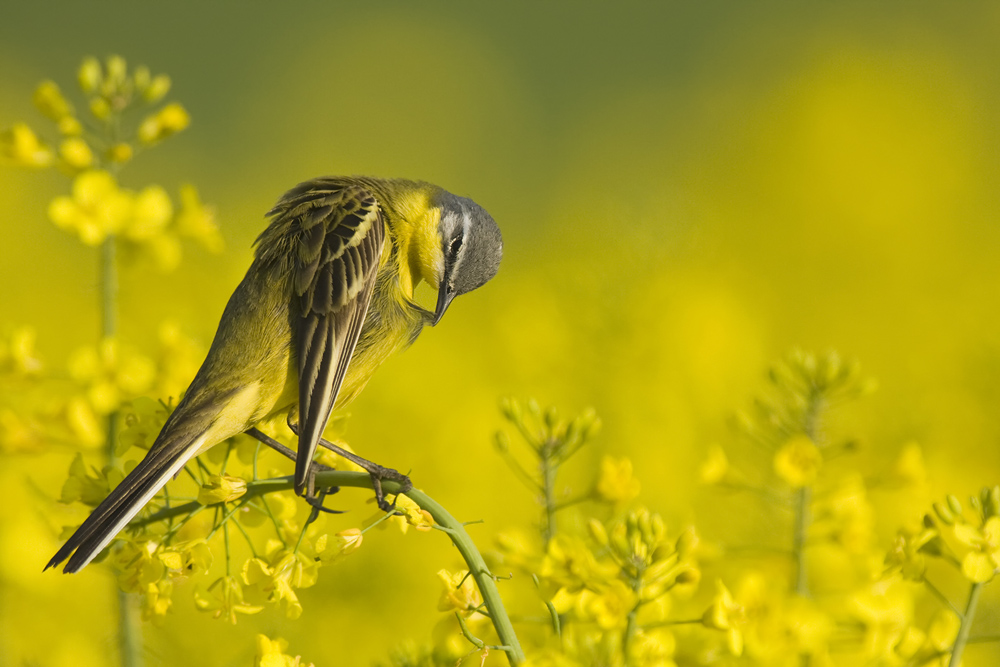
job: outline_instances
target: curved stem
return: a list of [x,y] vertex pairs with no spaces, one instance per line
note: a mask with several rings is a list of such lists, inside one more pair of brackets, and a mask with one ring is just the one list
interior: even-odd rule
[[[437,524],[445,528],[448,535],[461,554],[478,586],[489,611],[492,622],[511,665],[515,666],[524,661],[525,657],[503,604],[493,576],[471,538],[465,530],[463,524],[450,515],[442,506],[421,491],[412,489],[405,494],[423,509],[430,513]],[[353,473],[360,476],[370,485],[370,477],[362,473]],[[316,477],[320,479],[325,475],[332,475],[337,473],[321,473]],[[392,492],[387,487],[385,491]]]
[[[525,657],[501,598],[493,576],[471,538],[466,531],[463,523],[455,519],[446,509],[420,490],[412,489],[404,494],[430,514],[436,523],[449,537],[467,564],[470,574],[477,583],[495,630],[511,665],[515,667],[524,661]],[[367,472],[335,471],[320,471],[316,475],[316,484],[320,487],[351,487],[373,489],[371,478]],[[239,499],[245,501],[250,498],[293,488],[293,478],[289,476],[247,482],[247,492]],[[163,509],[133,523],[133,525],[144,525],[187,513],[200,506],[196,501]],[[394,495],[399,493],[401,485],[391,480],[382,480],[382,487],[386,494]]]

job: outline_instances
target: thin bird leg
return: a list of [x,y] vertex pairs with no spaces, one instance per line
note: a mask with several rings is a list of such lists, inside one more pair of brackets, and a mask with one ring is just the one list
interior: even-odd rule
[[[315,509],[328,513],[335,514],[343,513],[342,511],[330,509],[323,506],[323,500],[325,496],[338,492],[340,488],[335,486],[320,490],[318,496],[315,489],[315,473],[333,469],[320,463],[314,463],[307,484],[307,494],[305,498],[306,502]],[[279,453],[294,461],[297,453],[254,427],[247,430],[245,434],[272,448]]]
[[[383,511],[388,512],[395,509],[395,500],[391,503],[386,502],[381,483],[382,480],[394,481],[400,484],[400,493],[404,493],[413,488],[410,478],[394,469],[385,467],[356,455],[320,437],[318,444],[336,453],[342,457],[354,463],[366,471],[370,475],[375,493],[377,506]],[[293,424],[289,415],[288,424],[289,428],[297,437],[299,434],[298,424]]]

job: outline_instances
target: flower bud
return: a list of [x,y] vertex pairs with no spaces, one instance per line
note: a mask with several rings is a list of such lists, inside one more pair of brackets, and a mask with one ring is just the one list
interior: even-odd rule
[[534,417],[539,418],[541,415],[541,410],[539,405],[537,401],[533,398],[528,400],[527,406],[528,410]]
[[0,154],[23,166],[38,167],[46,167],[52,163],[53,155],[51,149],[44,144],[28,125],[19,123],[0,134]]
[[638,528],[643,542],[648,545],[654,544],[655,540],[653,535],[651,515],[647,512],[642,512],[638,517]]
[[576,420],[579,425],[580,432],[583,439],[589,439],[596,435],[600,430],[601,426],[601,421],[597,415],[596,411],[592,408],[587,408]]
[[126,61],[120,55],[112,55],[106,60],[107,74],[105,81],[105,93],[109,96],[120,91],[124,84],[126,79],[127,68]]
[[85,169],[93,164],[93,154],[88,144],[82,139],[78,137],[72,137],[66,139],[61,143],[59,151],[61,156],[65,163],[74,169],[80,170]]
[[688,527],[681,533],[676,542],[675,548],[681,559],[685,559],[692,556],[699,543],[699,539],[693,527]]
[[593,540],[600,546],[605,547],[609,545],[609,538],[604,524],[595,518],[591,518],[588,523],[588,530]]
[[495,435],[495,448],[502,453],[506,453],[510,448],[510,437],[505,431],[497,431]]
[[52,120],[57,121],[72,113],[72,109],[67,101],[63,96],[58,86],[53,81],[47,80],[39,84],[34,93],[33,100],[36,107],[41,113]]
[[102,80],[102,69],[99,61],[93,57],[88,57],[83,61],[78,72],[78,81],[80,86],[84,93],[90,93],[95,92]]
[[171,88],[171,79],[166,75],[158,75],[151,79],[147,87],[142,92],[143,99],[148,103],[153,104],[164,98]]
[[96,97],[91,99],[90,104],[90,111],[94,117],[100,120],[107,120],[111,114],[111,107],[108,101],[102,97]]
[[78,136],[82,134],[83,129],[79,120],[71,115],[67,115],[58,120],[57,126],[60,133],[65,136]]
[[144,119],[140,125],[137,132],[140,142],[147,144],[154,144],[186,128],[190,123],[190,117],[186,110],[179,103],[171,103],[162,108],[159,112]]
[[840,378],[843,368],[839,355],[835,352],[830,352],[821,360],[820,369],[820,379],[826,387],[834,386]]
[[676,584],[680,585],[693,584],[697,584],[701,578],[701,571],[693,567],[689,567],[678,573],[675,579]]
[[1000,486],[983,488],[983,508],[984,516],[988,518],[996,516],[1000,516]]
[[554,407],[550,407],[544,411],[544,422],[546,426],[551,432],[555,431],[559,423],[558,413]]
[[199,491],[197,501],[203,505],[207,505],[230,502],[243,496],[246,492],[247,482],[243,479],[228,475],[211,475]]
[[614,526],[609,536],[609,544],[614,551],[621,556],[627,556],[630,552],[627,536],[627,529],[625,524],[619,523]]
[[515,399],[507,397],[501,400],[501,411],[505,418],[512,422],[517,423],[521,420],[522,412],[520,403]]
[[127,143],[118,143],[108,149],[107,153],[107,157],[110,162],[117,163],[124,163],[129,161],[133,155],[133,148]]
[[932,507],[936,515],[941,522],[947,525],[954,525],[956,517],[947,506],[939,502],[935,502]]
[[143,94],[150,84],[151,78],[150,70],[146,66],[142,65],[137,67],[136,67],[133,73],[133,80],[135,89]]

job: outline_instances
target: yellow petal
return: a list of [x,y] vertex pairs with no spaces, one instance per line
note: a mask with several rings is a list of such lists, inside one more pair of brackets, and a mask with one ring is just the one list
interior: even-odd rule
[[972,551],[963,558],[962,565],[962,571],[965,577],[970,581],[974,583],[984,583],[991,580],[995,573],[995,567],[992,559],[982,552],[976,551]]
[[774,469],[777,474],[792,487],[799,488],[812,483],[817,477],[822,461],[821,452],[811,439],[804,435],[800,435],[789,439],[774,457]]

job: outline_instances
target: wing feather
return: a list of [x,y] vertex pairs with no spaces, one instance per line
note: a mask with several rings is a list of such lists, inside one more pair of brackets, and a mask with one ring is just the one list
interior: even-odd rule
[[324,197],[310,191],[289,193],[293,197],[280,205],[281,216],[297,216],[299,228],[298,246],[294,253],[294,297],[299,300],[301,319],[297,324],[297,346],[299,361],[299,442],[295,479],[296,488],[301,491],[306,482],[317,444],[331,413],[363,325],[374,289],[385,237],[384,221],[374,194],[358,186],[343,185],[324,189]]

